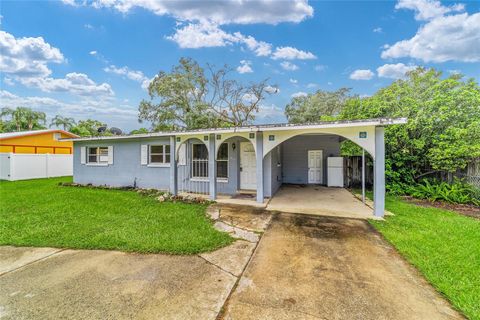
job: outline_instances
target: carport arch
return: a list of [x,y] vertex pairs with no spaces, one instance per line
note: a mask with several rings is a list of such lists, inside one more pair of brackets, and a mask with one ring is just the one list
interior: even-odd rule
[[[314,129],[306,129],[294,131],[271,131],[265,132],[263,139],[264,151],[263,157],[264,157],[277,146],[293,137],[306,134],[328,134],[337,135],[347,139],[353,142],[367,151],[375,161],[375,127],[371,126],[367,127],[344,128]],[[359,132],[367,132],[367,138],[359,138]],[[270,140],[270,135],[274,135],[274,141]]]

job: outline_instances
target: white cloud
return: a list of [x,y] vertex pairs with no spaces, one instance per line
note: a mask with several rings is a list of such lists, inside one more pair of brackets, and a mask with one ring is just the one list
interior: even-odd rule
[[109,66],[104,68],[103,70],[108,73],[111,73],[124,76],[131,80],[139,82],[141,82],[148,78],[140,71],[132,70],[125,66],[120,68],[115,66],[116,65],[111,65]]
[[84,26],[86,29],[93,30],[94,29],[93,25],[92,25],[88,23],[86,24],[84,24]]
[[327,66],[323,65],[316,65],[314,68],[315,70],[321,72],[319,71],[323,71],[327,69]]
[[68,73],[65,78],[49,78],[51,77],[43,78],[24,78],[18,79],[21,83],[29,87],[37,88],[45,92],[65,92],[83,96],[113,96],[114,93],[110,85],[106,83],[98,84],[89,78],[86,74],[80,73]]
[[241,33],[237,32],[234,35],[242,42],[246,45],[248,49],[252,51],[258,56],[268,56],[271,54],[272,50],[272,45],[269,43],[262,41],[258,41],[254,38],[251,36],[243,36]]
[[382,33],[383,31],[384,30],[380,27],[376,27],[378,28],[374,28],[373,31],[375,33]]
[[14,108],[20,105],[30,107],[36,110],[46,112],[48,118],[52,118],[58,114],[65,116],[72,117],[77,120],[91,118],[93,117],[110,125],[114,125],[123,128],[129,128],[132,123],[136,123],[138,112],[136,107],[125,105],[118,106],[110,101],[99,99],[86,99],[88,98],[77,99],[73,102],[66,102],[47,97],[35,96],[19,96],[5,90],[0,90],[0,99],[2,102],[2,106]]
[[244,35],[241,32],[229,33],[223,30],[216,24],[208,22],[201,22],[199,23],[189,23],[186,25],[181,25],[176,28],[174,34],[166,37],[166,39],[176,42],[180,48],[184,48],[195,49],[209,47],[222,47],[234,45],[243,45],[257,56],[271,57],[273,59],[282,59],[287,60],[300,59],[315,59],[316,57],[312,53],[304,51],[291,47],[277,47],[272,55],[272,44],[262,41],[257,40],[253,37]]
[[105,72],[123,76],[131,80],[141,83],[141,87],[145,90],[147,90],[150,83],[153,79],[154,78],[151,79],[145,76],[142,71],[133,70],[129,68],[126,66],[122,67],[118,67],[114,65],[109,65],[111,66],[106,67],[103,69]]
[[294,60],[298,59],[299,60],[316,59],[316,56],[310,52],[304,51],[291,47],[277,47],[273,53],[272,55],[272,59],[277,60],[277,59],[288,60]]
[[92,51],[90,51],[89,54],[95,56],[96,56],[98,52],[94,50]]
[[49,63],[61,63],[65,61],[63,54],[56,48],[45,42],[41,36],[36,38],[30,37],[16,38],[12,35],[4,31],[0,31],[0,71],[17,77],[25,77],[48,76],[51,72],[47,65]]
[[259,110],[259,111],[256,116],[256,123],[271,123],[285,121],[285,116],[284,109],[283,109],[273,104],[270,105],[260,105]]
[[296,65],[288,61],[284,61],[280,63],[280,66],[285,70],[290,71],[294,71],[299,69],[300,68]]
[[425,0],[400,0],[396,7],[400,8],[415,10],[417,20],[426,21],[411,39],[399,41],[392,45],[385,45],[381,57],[385,59],[392,58],[402,58],[406,57],[418,59],[427,62],[434,62],[439,63],[449,61],[472,62],[480,62],[480,13],[475,13],[470,15],[467,13],[453,14],[451,13],[465,10],[463,5],[443,6],[439,1]]
[[298,82],[298,80],[290,78],[289,81],[289,82],[293,84],[297,84]]
[[308,83],[307,86],[307,88],[314,88],[318,87],[318,84],[314,83]]
[[211,21],[218,24],[250,24],[259,23],[276,24],[284,22],[290,22],[299,23],[305,19],[313,16],[314,9],[308,4],[307,0],[296,0],[284,1],[280,4],[275,1],[266,0],[244,1],[182,1],[160,0],[95,0],[88,2],[81,0],[63,0],[64,3],[77,5],[90,4],[97,8],[113,8],[123,13],[127,13],[135,8],[142,8],[152,12],[157,15],[167,15],[172,16],[181,21]]
[[399,0],[395,7],[397,9],[409,9],[415,11],[415,19],[421,21],[430,20],[439,17],[443,16],[448,13],[455,12],[460,12],[465,10],[464,5],[460,4],[455,4],[451,6],[444,6],[440,1],[434,0]]
[[379,77],[386,78],[397,79],[401,79],[405,78],[406,73],[415,69],[417,67],[412,65],[408,66],[402,63],[398,63],[396,64],[386,64],[377,68],[377,73]]
[[367,69],[358,69],[360,70],[356,70],[350,74],[349,78],[353,80],[369,80],[373,78],[374,77],[374,73],[371,70]]
[[192,48],[215,47],[221,47],[239,42],[239,38],[222,30],[217,25],[205,22],[206,23],[191,23],[181,28],[176,29],[174,34],[165,38],[176,42],[180,48]]
[[278,87],[269,85],[265,87],[265,91],[268,93],[272,94],[276,94],[280,93],[280,89]]
[[296,98],[301,97],[308,96],[308,93],[300,91],[300,92],[293,93],[291,96],[292,98]]
[[251,67],[251,61],[245,60],[241,60],[240,62],[240,66],[237,67],[237,72],[241,74],[248,73],[252,73],[253,71],[253,69]]

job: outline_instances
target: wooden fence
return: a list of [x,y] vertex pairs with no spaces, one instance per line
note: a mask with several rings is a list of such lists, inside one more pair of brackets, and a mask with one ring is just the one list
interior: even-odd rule
[[[464,181],[480,189],[480,158],[470,162],[466,168],[453,173],[451,173],[434,171],[430,174],[423,177],[428,178],[437,178],[437,179],[449,182],[453,182],[454,178],[464,179]],[[359,156],[344,157],[344,185],[347,187],[361,187],[361,179],[362,157]],[[373,185],[373,166],[370,159],[366,158],[367,163],[366,168],[366,186],[368,187]]]
[[[362,171],[362,156],[352,156],[350,157],[344,157],[344,183],[345,187],[352,188],[357,187],[361,187]],[[366,157],[365,178],[365,183],[367,187],[371,187],[373,184],[373,167],[370,161]]]

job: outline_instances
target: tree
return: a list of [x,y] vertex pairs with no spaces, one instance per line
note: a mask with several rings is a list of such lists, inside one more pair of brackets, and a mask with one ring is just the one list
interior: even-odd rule
[[149,133],[149,130],[145,128],[138,128],[140,129],[135,129],[130,132],[129,134],[144,134]]
[[60,115],[57,115],[51,120],[50,127],[54,126],[57,127],[63,127],[63,130],[68,131],[74,126],[75,126],[75,121],[73,118],[65,117],[64,117]]
[[[480,86],[472,79],[464,80],[462,75],[455,74],[442,79],[442,73],[432,69],[418,68],[408,74],[406,79],[396,81],[389,86],[380,90],[371,97],[350,99],[338,118],[342,119],[359,119],[383,117],[408,117],[407,125],[389,126],[385,129],[386,151],[386,173],[389,183],[410,183],[433,171],[441,171],[452,172],[463,168],[474,159],[480,157]],[[358,152],[360,148],[352,147],[352,143],[345,143],[341,150],[347,151],[351,154]]]
[[255,119],[255,115],[259,110],[259,104],[267,95],[274,93],[276,89],[267,85],[267,80],[244,85],[227,77],[232,70],[226,66],[217,70],[211,65],[207,66],[207,75],[194,59],[181,58],[178,65],[173,67],[172,71],[168,73],[161,71],[152,81],[149,86],[150,101],[143,100],[139,106],[139,122],[150,121],[154,130],[166,130],[182,128],[187,128],[191,129],[198,128],[236,126],[242,126],[250,123]]
[[[37,129],[45,129],[44,125],[46,122],[46,116],[44,112],[33,111],[31,108],[21,107],[17,107],[16,109],[6,108],[2,108],[0,115],[1,118],[7,116],[11,119],[6,121],[9,122],[15,127],[16,131],[28,130]],[[5,127],[9,127],[8,125]]]
[[82,120],[78,121],[78,123],[70,129],[70,133],[71,132],[80,136],[94,136],[109,135],[107,134],[103,134],[98,132],[98,128],[102,127],[106,127],[106,124],[103,123],[97,120],[88,119],[86,120]]
[[338,116],[345,106],[346,102],[351,98],[349,94],[351,90],[348,88],[342,88],[338,90],[331,92],[319,90],[313,94],[309,94],[305,96],[300,96],[292,98],[291,102],[286,106],[285,113],[287,118],[290,123],[307,123],[330,120]]

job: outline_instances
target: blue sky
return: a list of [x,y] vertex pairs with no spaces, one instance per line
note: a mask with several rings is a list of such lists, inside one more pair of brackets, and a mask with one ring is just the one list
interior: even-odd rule
[[387,85],[415,66],[434,67],[446,73],[459,72],[480,81],[480,1],[444,2],[429,0],[369,1],[225,1],[101,0],[87,1],[65,0],[61,1],[1,1],[0,65],[1,105],[13,107],[21,105],[44,111],[50,117],[60,114],[78,119],[95,118],[128,131],[141,126],[137,120],[137,105],[143,99],[148,98],[144,86],[160,70],[168,71],[182,57],[192,57],[201,64],[228,65],[235,69],[231,76],[241,81],[257,81],[267,78],[272,85],[277,85],[280,91],[263,101],[257,123],[284,122],[283,109],[293,96],[314,92],[319,89],[328,90],[349,87],[358,95],[370,95],[380,88]]

